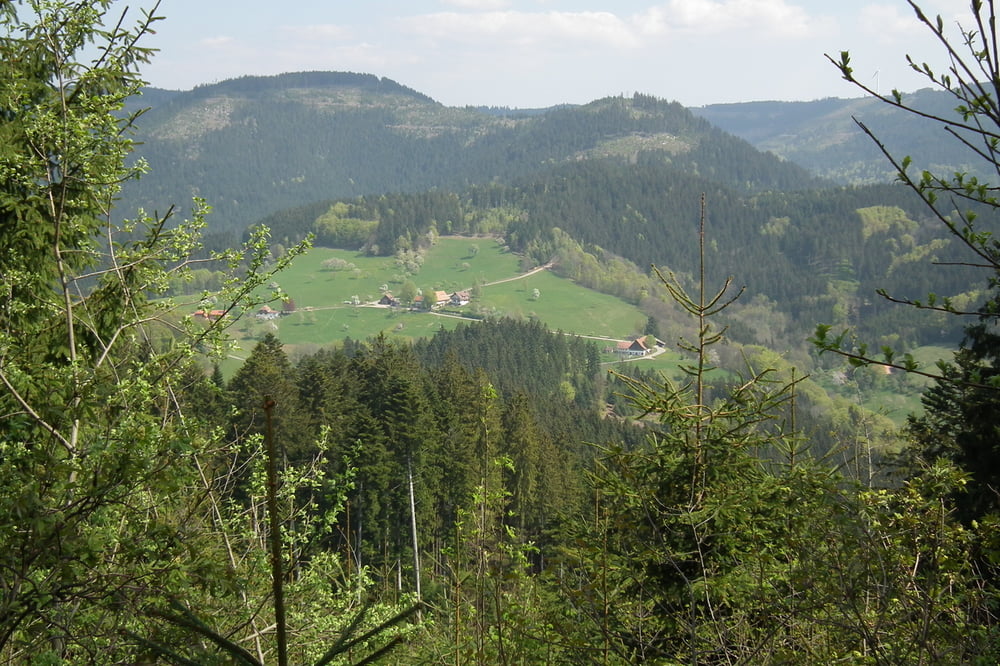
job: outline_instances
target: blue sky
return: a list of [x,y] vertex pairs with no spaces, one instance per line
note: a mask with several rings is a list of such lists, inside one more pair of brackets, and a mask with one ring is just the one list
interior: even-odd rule
[[[450,106],[479,105],[543,107],[561,103],[584,103],[604,96],[640,92],[694,106],[712,103],[760,100],[810,100],[825,97],[857,97],[861,93],[844,81],[823,56],[850,49],[858,77],[885,91],[895,87],[909,92],[926,84],[905,66],[905,54],[940,65],[940,52],[917,23],[905,0],[573,0],[295,0],[285,3],[250,0],[161,0],[158,14],[165,17],[148,43],[161,51],[143,72],[153,86],[182,90],[242,75],[265,75],[304,70],[355,71],[388,77]],[[940,14],[952,28],[967,10],[967,0],[930,0],[920,4],[928,14]]]

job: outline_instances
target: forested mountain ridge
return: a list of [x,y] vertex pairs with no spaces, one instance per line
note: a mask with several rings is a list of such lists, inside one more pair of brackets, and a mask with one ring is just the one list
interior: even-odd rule
[[370,75],[316,72],[264,77],[246,77],[177,93],[149,90],[129,105],[150,107],[138,121],[137,153],[159,177],[137,181],[124,190],[123,208],[154,208],[168,202],[186,208],[193,195],[205,198],[214,209],[210,222],[213,233],[243,228],[271,212],[319,200],[386,192],[416,192],[434,188],[455,189],[482,183],[505,182],[570,161],[606,156],[633,161],[643,151],[659,154],[679,171],[710,173],[734,187],[753,190],[802,188],[816,182],[804,169],[753,149],[748,143],[718,129],[677,104],[642,95],[606,98],[581,106],[567,106],[529,113],[447,107],[395,82]]
[[[747,140],[760,150],[767,151],[805,167],[818,176],[846,184],[891,182],[896,174],[872,140],[860,130],[854,119],[868,125],[893,154],[912,156],[915,168],[947,173],[961,171],[983,177],[976,164],[970,162],[970,154],[945,130],[931,122],[868,97],[847,99],[833,98],[799,102],[769,101],[705,105],[690,110],[726,131]],[[902,101],[928,113],[949,117],[956,102],[950,93],[928,89],[902,95]]]

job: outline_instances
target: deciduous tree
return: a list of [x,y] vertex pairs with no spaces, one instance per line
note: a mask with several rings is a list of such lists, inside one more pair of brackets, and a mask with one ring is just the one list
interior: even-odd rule
[[[187,490],[201,486],[195,461],[208,443],[208,429],[201,430],[176,398],[190,381],[190,362],[198,353],[216,348],[227,315],[199,322],[176,311],[164,296],[174,279],[190,271],[206,208],[200,204],[192,221],[177,223],[169,215],[121,220],[114,206],[122,183],[137,176],[145,167],[125,161],[132,147],[130,131],[139,114],[123,114],[124,102],[143,86],[137,69],[152,53],[142,42],[156,20],[155,11],[114,15],[112,0],[79,1],[0,2],[0,262],[0,558],[0,661],[24,663],[123,663],[141,659],[128,636],[142,633],[145,613],[193,586],[225,583],[224,562],[191,561],[204,535],[191,518],[196,498]],[[246,253],[237,250],[216,259],[229,266],[224,292],[214,306],[227,314],[254,305],[249,295],[262,286],[261,273],[268,255],[266,234],[255,232]]]
[[[865,123],[857,120],[860,129],[869,135],[898,173],[899,180],[916,194],[964,252],[962,264],[980,269],[983,283],[994,293],[977,309],[959,309],[953,302],[932,293],[919,300],[900,298],[883,291],[883,296],[898,303],[966,318],[965,339],[953,362],[941,364],[937,369],[920,367],[912,356],[884,346],[879,354],[846,334],[832,335],[829,326],[818,327],[815,341],[821,349],[843,353],[854,365],[876,363],[931,377],[937,384],[924,398],[926,415],[912,420],[909,432],[915,440],[910,452],[929,461],[941,455],[959,463],[973,479],[959,501],[967,521],[1000,510],[1000,491],[994,471],[1000,461],[1000,451],[995,444],[1000,422],[1000,336],[996,331],[1000,309],[1000,243],[995,238],[1000,211],[999,186],[963,172],[941,174],[914,164],[910,157],[892,153]],[[1000,52],[994,0],[972,0],[968,22],[953,31],[940,16],[932,18],[913,0],[907,0],[917,19],[937,41],[945,68],[906,57],[910,67],[925,77],[929,84],[952,97],[956,114],[950,117],[925,111],[896,89],[885,95],[856,77],[848,51],[831,59],[846,80],[889,106],[922,117],[969,150],[969,161],[983,165],[979,172],[1000,174]],[[911,459],[911,470],[920,466]]]

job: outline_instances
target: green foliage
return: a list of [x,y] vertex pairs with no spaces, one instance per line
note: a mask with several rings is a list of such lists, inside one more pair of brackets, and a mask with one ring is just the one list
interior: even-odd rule
[[281,406],[274,419],[275,435],[287,455],[293,459],[301,456],[309,438],[306,427],[307,419],[303,410],[293,367],[284,352],[281,342],[273,334],[267,333],[228,384],[229,401],[234,411],[234,428],[237,441],[261,433],[263,429],[265,397],[269,397]]
[[896,232],[911,233],[917,229],[918,224],[907,218],[905,211],[895,206],[872,206],[857,210],[862,220],[862,233],[865,240],[876,233]]
[[136,69],[151,53],[141,43],[156,19],[152,12],[116,20],[109,3],[29,2],[0,5],[0,71],[0,237],[6,250],[0,264],[4,287],[0,300],[0,465],[0,570],[0,656],[6,661],[115,663],[139,660],[141,653],[126,634],[144,634],[150,625],[149,610],[194,589],[225,590],[229,584],[224,560],[203,556],[218,546],[191,518],[199,510],[196,490],[205,486],[204,462],[214,454],[211,429],[202,430],[180,396],[200,373],[191,363],[198,354],[225,350],[223,331],[229,312],[254,306],[253,294],[270,279],[264,268],[270,243],[265,230],[253,231],[248,245],[215,258],[225,271],[217,299],[210,304],[226,314],[205,322],[177,315],[164,295],[176,281],[190,278],[207,207],[195,201],[193,220],[182,222],[138,214],[134,220],[119,221],[113,207],[122,183],[144,171],[143,162],[127,165],[134,115],[121,115],[125,100],[142,86]]
[[[0,87],[0,241],[6,249],[0,263],[4,286],[0,308],[0,409],[6,415],[0,429],[0,537],[4,541],[0,610],[0,654],[84,658],[106,648],[120,649],[115,634],[128,620],[126,615],[107,616],[101,609],[117,597],[122,607],[137,611],[143,590],[160,586],[171,568],[163,565],[184,546],[171,537],[177,502],[165,502],[160,513],[151,512],[183,476],[163,473],[170,458],[186,459],[199,444],[176,433],[174,423],[162,420],[164,394],[157,387],[174,379],[178,357],[168,354],[142,360],[154,351],[146,296],[165,285],[166,267],[185,253],[190,231],[182,228],[165,235],[159,219],[132,225],[132,241],[110,235],[109,210],[122,180],[135,175],[123,163],[131,145],[127,129],[133,119],[114,115],[140,84],[134,68],[150,54],[134,43],[148,31],[153,18],[145,14],[133,28],[98,29],[111,4],[37,3],[28,8],[8,3],[0,7],[2,66]],[[94,39],[105,55],[92,66],[79,61],[86,43]]]
[[[676,103],[641,96],[606,98],[582,106],[554,108],[538,115],[502,118],[469,108],[448,108],[386,79],[377,87],[368,76],[323,72],[239,79],[173,94],[162,102],[150,96],[153,108],[143,122],[140,153],[161,176],[131,185],[125,193],[128,206],[146,206],[158,199],[183,200],[196,184],[202,197],[228,204],[217,215],[218,232],[228,231],[281,210],[309,202],[374,193],[424,192],[418,198],[444,200],[448,195],[427,190],[459,190],[472,185],[481,186],[483,196],[492,196],[493,182],[505,183],[583,157],[626,162],[648,152],[673,162],[678,172],[701,170],[750,190],[806,187],[813,181],[803,169],[756,150],[745,142],[720,131]],[[511,214],[493,210],[473,219],[453,214],[436,216],[438,233],[501,233]],[[426,226],[426,221],[389,205],[397,214],[375,216],[357,209],[346,217],[361,221],[379,220],[389,233],[378,233],[375,242],[382,253],[392,254],[399,231],[389,217]],[[293,238],[277,220],[267,220],[278,239]],[[328,201],[313,211],[308,226],[330,206]],[[400,201],[399,195],[386,195],[386,201]],[[191,182],[188,174],[198,174],[198,183]]]
[[332,205],[326,213],[318,217],[312,225],[316,243],[323,246],[356,249],[361,247],[367,242],[378,225],[378,220],[366,220],[350,217],[352,208],[342,201]]
[[[910,156],[899,157],[872,129],[859,122],[859,126],[898,173],[898,178],[923,204],[963,253],[956,262],[975,269],[975,277],[960,298],[942,297],[938,288],[922,296],[902,296],[887,288],[879,292],[887,299],[956,320],[961,315],[976,317],[977,323],[966,325],[964,340],[952,363],[939,363],[936,369],[919,366],[914,357],[883,345],[881,358],[845,332],[834,337],[828,327],[819,327],[813,342],[823,351],[834,351],[856,366],[878,363],[932,379],[936,385],[924,396],[925,415],[910,422],[909,434],[913,440],[907,455],[911,471],[942,457],[958,463],[971,474],[971,484],[958,500],[963,519],[970,521],[994,514],[998,510],[991,471],[995,467],[996,409],[998,398],[996,374],[998,339],[995,329],[998,311],[996,291],[1000,274],[1000,247],[993,233],[1000,204],[994,186],[965,170],[946,172],[917,167]],[[849,52],[830,59],[846,79],[886,105],[930,121],[994,178],[1000,159],[996,129],[1000,122],[993,86],[1000,73],[996,59],[998,48],[993,1],[972,3],[972,26],[958,26],[958,35],[949,34],[941,17],[931,18],[912,0],[908,1],[917,18],[936,40],[948,63],[943,70],[906,56],[911,67],[950,98],[953,106],[945,112],[924,109],[895,90],[885,95],[856,80]],[[971,293],[979,293],[979,285],[988,286],[989,295],[979,308],[967,308]],[[910,255],[928,255],[938,248],[933,245],[915,247]]]
[[794,427],[797,381],[782,382],[772,368],[753,369],[731,382],[709,384],[710,351],[723,337],[709,322],[728,306],[725,287],[709,298],[703,287],[692,297],[670,276],[663,284],[698,324],[698,339],[683,344],[694,353],[686,384],[625,378],[649,431],[644,447],[607,447],[593,474],[597,502],[591,514],[572,525],[556,581],[572,603],[554,620],[581,655],[599,654],[603,663],[661,662],[666,663],[957,663],[994,658],[991,593],[970,555],[987,533],[955,522],[949,497],[966,483],[965,475],[946,463],[928,468],[898,489],[871,489],[847,482],[821,460],[811,456]]
[[[204,513],[198,516],[210,529],[226,535],[224,549],[211,555],[226,560],[237,583],[229,594],[189,592],[183,603],[175,598],[150,612],[156,622],[148,635],[132,635],[138,644],[171,664],[220,663],[263,664],[275,659],[278,663],[363,663],[383,655],[402,642],[408,632],[404,622],[419,610],[419,604],[398,605],[382,603],[369,597],[370,580],[361,571],[355,575],[345,572],[339,558],[315,545],[328,538],[342,511],[354,482],[353,462],[348,460],[340,472],[331,472],[332,439],[325,428],[315,444],[313,459],[282,466],[275,481],[268,466],[276,462],[259,436],[245,443],[247,478],[241,481],[228,476],[219,477],[217,484],[202,489]],[[281,526],[279,531],[281,578],[274,578],[274,550],[269,556],[264,543],[275,536],[274,523],[267,526],[261,516],[272,511],[270,492],[274,490]],[[261,616],[261,605],[275,590],[275,580],[282,581],[282,609],[269,629],[272,617]],[[273,626],[285,626],[292,640],[273,642]],[[237,483],[241,491],[231,494],[232,483]]]
[[[819,304],[801,301],[799,314],[829,306],[849,320],[865,311],[858,292],[888,265],[899,280],[914,280],[916,259],[946,251],[911,209],[889,197],[848,190],[825,208],[818,193],[742,195],[743,191],[798,182],[793,168],[764,183],[752,154],[729,161],[692,116],[653,98],[611,99],[477,136],[492,178],[513,164],[512,146],[537,166],[547,141],[569,155],[634,148],[639,143],[591,141],[595,127],[677,136],[673,153],[565,164],[539,182],[472,187],[465,194],[385,195],[301,210],[286,218],[279,237],[254,227],[242,248],[212,257],[211,275],[193,274],[207,207],[198,201],[190,222],[146,218],[115,223],[118,185],[136,174],[126,166],[131,121],[120,109],[140,84],[134,69],[148,54],[137,45],[154,19],[146,14],[132,30],[105,15],[111,3],[0,5],[6,31],[0,46],[0,239],[3,288],[0,298],[0,659],[14,663],[265,663],[275,659],[275,630],[265,608],[284,598],[291,659],[299,663],[373,662],[406,637],[413,661],[548,663],[664,661],[698,663],[965,663],[995,660],[995,507],[986,502],[993,487],[995,302],[984,305],[953,391],[932,391],[931,419],[913,429],[924,444],[972,470],[915,459],[912,475],[889,489],[847,481],[798,430],[798,408],[820,405],[823,396],[772,352],[747,347],[742,374],[723,369],[724,314],[756,338],[789,337],[786,322],[773,315],[784,283],[801,276],[822,286]],[[222,329],[239,314],[280,299],[306,317],[305,281],[289,296],[271,277],[305,250],[295,240],[325,214],[317,231],[366,248],[354,268],[390,255],[421,268],[421,283],[437,288],[439,279],[416,258],[452,250],[448,263],[482,271],[495,258],[462,239],[460,256],[437,233],[505,232],[509,243],[652,308],[626,325],[637,330],[672,321],[672,310],[689,313],[681,380],[632,373],[614,378],[633,395],[633,421],[609,417],[598,350],[580,338],[553,333],[536,321],[489,321],[442,331],[414,347],[380,338],[291,358],[277,335],[263,335],[227,386],[206,365],[229,351]],[[716,187],[722,236],[706,243],[703,199],[697,258],[674,247],[695,233],[681,196],[711,181],[680,175],[664,198],[663,177],[676,169],[745,180],[740,193]],[[724,286],[712,294],[704,286],[740,257],[757,265],[765,293],[738,312]],[[317,77],[327,91],[317,106],[357,106],[378,84],[419,103],[413,92],[365,76]],[[198,303],[210,317],[183,316],[165,296],[187,281],[221,288]],[[996,258],[980,210],[967,211],[953,229],[985,259]],[[216,90],[238,96],[262,87],[285,95],[311,78],[231,82]],[[561,288],[548,277],[510,287],[522,303],[534,292],[558,303]],[[650,260],[675,309],[653,308],[655,282],[637,276],[633,262]],[[979,205],[992,206],[990,189],[964,176],[951,184]],[[827,325],[815,334],[819,346],[837,350],[851,341]],[[868,349],[858,346],[854,382],[893,381],[865,371]],[[411,145],[422,124],[403,124],[406,141],[365,146],[372,153]],[[881,343],[883,361],[912,371],[916,360]],[[843,420],[867,434],[879,424],[845,407]],[[604,221],[583,240],[570,230],[587,217]],[[916,185],[930,203],[939,182],[923,175]],[[953,312],[956,300],[934,296],[926,309]],[[80,64],[83,44],[97,41],[97,62]],[[307,178],[294,176],[284,182],[290,197]],[[210,147],[220,128],[198,127]],[[255,124],[234,122],[225,127],[239,133]],[[416,153],[396,152],[406,169]],[[677,226],[678,237],[648,230]]]
[[468,497],[466,506],[459,512],[449,544],[443,551],[450,589],[447,615],[441,614],[441,626],[432,638],[417,646],[420,659],[461,663],[553,663],[559,660],[550,643],[557,639],[545,625],[539,597],[539,584],[530,574],[530,561],[537,549],[517,538],[519,533],[504,520],[510,493],[503,485],[496,485],[497,471],[511,473],[516,470],[510,459],[500,458],[492,461],[493,468]]
[[412,305],[415,301],[415,299],[418,294],[418,290],[415,284],[411,281],[407,279],[400,287],[397,296],[400,301],[403,305]]

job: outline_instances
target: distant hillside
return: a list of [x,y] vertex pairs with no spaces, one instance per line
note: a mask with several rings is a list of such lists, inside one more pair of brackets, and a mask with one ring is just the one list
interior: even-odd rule
[[192,196],[202,196],[215,208],[210,223],[214,232],[238,230],[272,212],[320,200],[384,192],[416,192],[436,188],[454,189],[476,184],[508,181],[567,162],[609,156],[632,162],[643,153],[659,154],[680,172],[711,174],[714,179],[741,190],[795,189],[814,183],[805,170],[755,150],[750,144],[720,130],[677,104],[639,95],[598,100],[587,105],[518,112],[504,110],[447,107],[394,81],[364,74],[314,72],[265,77],[245,77],[184,92],[152,91],[135,102],[152,108],[140,118],[137,155],[148,161],[153,173],[125,191],[123,208],[163,209],[170,204],[187,205]]
[[[887,305],[875,292],[882,287],[897,297],[922,298],[932,291],[954,297],[978,287],[967,271],[951,270],[946,277],[925,269],[931,260],[957,262],[953,249],[915,196],[900,186],[830,187],[791,159],[843,180],[890,180],[883,160],[850,120],[860,116],[894,145],[917,153],[935,150],[934,132],[918,132],[877,104],[864,100],[728,105],[701,109],[713,122],[671,102],[639,94],[541,110],[450,108],[388,79],[349,73],[304,73],[239,79],[184,92],[149,91],[150,111],[141,118],[139,155],[149,161],[153,174],[126,191],[123,207],[163,208],[201,195],[215,208],[209,222],[213,248],[233,247],[250,224],[264,221],[273,231],[275,252],[311,231],[322,245],[362,251],[366,256],[394,256],[403,266],[438,234],[494,235],[535,266],[556,259],[557,272],[635,304],[646,303],[649,266],[660,266],[684,276],[697,275],[697,227],[701,194],[708,195],[708,281],[717,285],[731,275],[748,289],[748,316],[733,329],[741,339],[774,346],[799,345],[817,321],[856,327],[920,344],[954,341],[958,331]],[[730,128],[775,153],[766,153],[711,123]],[[927,103],[944,103],[943,97],[929,95]]]
[[[746,301],[754,301],[755,321],[733,331],[737,339],[784,348],[800,345],[820,322],[858,329],[863,335],[882,336],[887,331],[910,344],[936,344],[957,340],[960,322],[893,305],[876,295],[881,288],[898,298],[924,299],[930,292],[955,297],[983,286],[972,268],[954,265],[961,261],[959,249],[913,193],[898,184],[752,193],[717,184],[708,173],[680,173],[656,154],[644,154],[634,164],[611,158],[596,158],[563,164],[509,185],[474,186],[459,192],[431,191],[413,194],[385,194],[316,203],[280,211],[263,220],[282,246],[312,232],[318,245],[360,251],[359,256],[391,256],[402,266],[413,260],[413,254],[433,243],[436,234],[496,235],[524,259],[524,267],[553,263],[555,273],[646,308],[648,295],[663,292],[656,280],[648,281],[651,264],[685,277],[687,285],[698,272],[698,226],[701,194],[707,197],[706,278],[716,286],[731,276],[747,289]],[[952,264],[948,269],[928,269],[934,261]],[[961,302],[973,302],[979,297],[968,293]]]
[[[843,99],[831,98],[809,102],[758,102],[711,105],[690,110],[728,132],[745,139],[757,147],[803,166],[819,176],[847,184],[890,182],[895,174],[875,145],[854,122],[855,117],[872,129],[892,152],[899,156],[910,155],[914,160],[914,168],[946,173],[957,171],[977,172],[970,164],[971,152],[962,149],[952,136],[939,126],[871,98]],[[957,117],[954,112],[955,99],[947,93],[927,89],[903,96],[905,102],[925,111],[947,117]]]

